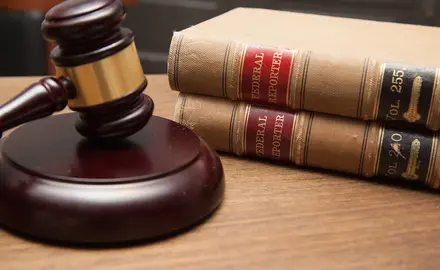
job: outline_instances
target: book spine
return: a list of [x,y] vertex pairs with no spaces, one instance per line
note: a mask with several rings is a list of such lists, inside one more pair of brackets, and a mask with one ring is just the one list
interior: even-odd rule
[[419,131],[391,128],[378,122],[367,121],[313,112],[278,109],[262,105],[192,94],[180,93],[175,108],[174,121],[190,128],[210,145],[214,150],[232,153],[237,155],[282,161],[300,166],[307,166],[358,175],[366,178],[379,176],[411,181],[420,181],[429,186],[438,189],[440,185],[439,166],[438,136],[436,132],[427,130]]
[[366,120],[394,121],[401,125],[426,127],[432,130],[440,129],[439,69],[395,63],[381,62],[368,57],[350,58],[310,51],[304,51],[286,48],[249,44],[233,41],[216,40],[175,32],[171,42],[168,63],[169,86],[174,90],[186,93],[198,94],[269,105],[269,106],[324,113]]

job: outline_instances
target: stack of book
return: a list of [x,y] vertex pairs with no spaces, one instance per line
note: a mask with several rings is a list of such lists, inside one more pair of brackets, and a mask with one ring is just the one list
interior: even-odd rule
[[410,181],[419,181],[433,188],[440,188],[438,137],[436,132],[440,127],[440,92],[438,83],[440,58],[440,28],[372,21],[251,8],[238,8],[186,29],[174,32],[169,51],[168,72],[170,88],[179,92],[173,120],[188,127],[201,137],[215,150],[243,156],[282,161],[300,166],[314,167],[368,177],[382,176]]

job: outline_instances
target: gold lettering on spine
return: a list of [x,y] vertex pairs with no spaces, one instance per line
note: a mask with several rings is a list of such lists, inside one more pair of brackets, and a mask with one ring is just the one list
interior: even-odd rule
[[269,86],[268,93],[269,103],[277,103],[277,88],[279,76],[280,68],[282,60],[283,52],[275,52],[273,56],[270,74],[269,81]]
[[260,97],[260,93],[261,75],[261,69],[263,64],[264,54],[265,53],[260,53],[255,55],[255,59],[254,63],[255,65],[252,72],[252,99],[257,99],[257,101]]
[[408,111],[403,114],[403,116],[407,121],[412,123],[415,122],[421,118],[421,116],[418,112],[418,107],[420,95],[422,84],[422,78],[418,75],[414,80],[412,88],[410,101],[409,104]]
[[412,142],[411,146],[410,155],[406,171],[400,175],[402,176],[402,177],[408,180],[415,180],[419,178],[420,177],[416,174],[420,148],[420,142],[417,138]]
[[281,144],[282,136],[284,121],[284,115],[277,115],[275,121],[274,129],[273,131],[272,150],[272,157],[278,160],[281,156],[281,150],[280,148]]
[[257,156],[259,156],[263,157],[264,155],[264,147],[265,135],[265,131],[267,123],[267,116],[260,116],[258,120],[258,128],[256,136],[256,152]]

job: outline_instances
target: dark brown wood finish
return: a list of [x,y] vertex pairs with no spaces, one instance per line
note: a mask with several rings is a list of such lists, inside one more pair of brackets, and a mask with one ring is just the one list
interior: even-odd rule
[[59,66],[75,66],[93,62],[114,54],[125,48],[133,42],[134,38],[133,32],[129,29],[120,27],[126,15],[124,5],[118,0],[96,0],[92,1],[84,0],[78,0],[76,1],[66,1],[56,6],[47,12],[41,28],[44,36],[47,40],[55,42],[57,45],[51,53],[51,57],[55,64]]
[[80,113],[75,125],[78,132],[90,140],[103,141],[114,141],[122,139],[135,133],[144,127],[148,122],[154,111],[154,102],[148,95],[142,94],[147,84],[147,79],[143,84],[130,94],[122,98],[103,104],[91,107],[79,108],[74,109]]
[[68,98],[75,95],[75,90],[73,85],[65,78],[55,79],[57,78],[43,78],[40,80],[32,84],[22,91],[22,92],[0,107],[0,138],[3,130],[4,131],[30,121],[51,115],[56,112],[62,110],[66,107]]
[[31,236],[35,239],[79,244],[128,242],[158,237],[174,233],[197,223],[214,211],[223,199],[224,185],[223,167],[216,153],[211,151],[192,131],[176,123],[160,117],[153,116],[148,124],[139,132],[116,144],[99,144],[91,143],[74,131],[75,113],[52,116],[19,127],[0,143],[0,169],[2,173],[0,195],[0,222],[12,231]]

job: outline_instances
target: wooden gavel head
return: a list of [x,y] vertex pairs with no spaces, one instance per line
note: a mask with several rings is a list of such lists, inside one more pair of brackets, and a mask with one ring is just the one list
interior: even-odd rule
[[124,5],[118,0],[68,0],[57,5],[47,12],[41,28],[44,37],[56,45],[50,55],[56,70],[56,76],[43,79],[23,91],[20,95],[0,109],[0,125],[1,131],[24,122],[49,115],[62,109],[67,105],[71,110],[78,112],[78,118],[75,126],[77,131],[86,138],[93,140],[108,140],[125,138],[138,131],[146,125],[152,114],[154,107],[153,101],[143,93],[147,85],[147,80],[144,74],[137,52],[132,31],[120,26],[126,15]]

